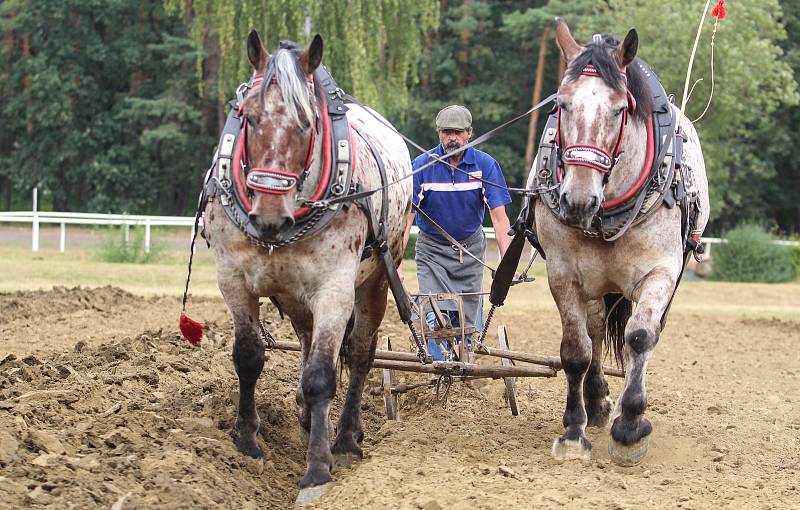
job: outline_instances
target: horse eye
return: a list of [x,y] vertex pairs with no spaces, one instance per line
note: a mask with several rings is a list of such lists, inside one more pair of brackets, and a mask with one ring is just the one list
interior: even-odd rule
[[626,108],[627,107],[623,107],[619,109],[615,112],[615,117],[619,117],[623,112]]
[[569,111],[569,110],[565,102],[564,101],[559,99],[557,102],[558,107],[562,110],[565,111]]

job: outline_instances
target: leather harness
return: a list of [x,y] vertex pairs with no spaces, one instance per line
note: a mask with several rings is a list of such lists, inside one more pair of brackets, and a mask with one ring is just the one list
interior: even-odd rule
[[[687,193],[683,182],[687,169],[682,157],[683,151],[684,135],[675,128],[676,122],[668,97],[654,70],[647,64],[638,59],[631,65],[637,65],[645,78],[654,102],[653,115],[647,119],[648,146],[645,166],[633,186],[619,197],[603,203],[592,223],[592,228],[582,231],[587,237],[607,241],[619,239],[628,229],[642,222],[658,209],[662,203],[671,208],[678,204],[683,214],[683,244],[696,251],[696,239],[691,239],[689,221],[693,215],[691,209],[697,207],[696,196]],[[548,207],[558,218],[562,217],[559,205],[561,176],[564,164],[583,166],[602,171],[607,178],[618,158],[627,115],[636,107],[629,91],[629,111],[624,112],[620,131],[613,156],[600,149],[593,157],[574,145],[562,149],[560,141],[559,116],[558,108],[551,112],[543,132],[534,166],[536,187],[545,190],[538,195]],[[580,152],[589,160],[575,162],[574,152]],[[523,214],[533,214],[533,204],[529,202],[523,210]],[[522,223],[531,227],[534,223],[530,220]],[[581,74],[593,76],[585,71]],[[609,162],[605,167],[600,163]]]
[[[311,206],[297,209],[294,225],[274,239],[264,239],[249,220],[250,202],[244,189],[274,194],[287,194],[295,187],[300,192],[309,173],[315,142],[314,127],[304,170],[300,175],[273,168],[248,168],[244,149],[247,132],[246,120],[241,109],[246,92],[258,85],[262,76],[257,74],[237,89],[237,98],[230,101],[231,109],[222,132],[217,150],[206,176],[199,203],[199,212],[204,211],[208,201],[218,196],[222,207],[229,218],[254,244],[270,251],[308,238],[320,232],[328,226],[340,211],[354,204],[363,210],[368,220],[368,238],[361,256],[362,261],[377,254],[384,267],[402,322],[410,323],[412,315],[411,304],[399,278],[387,243],[387,226],[389,205],[388,192],[388,181],[383,160],[372,140],[347,120],[347,98],[325,66],[319,66],[313,76],[313,84],[321,109],[323,156],[321,181],[325,181],[324,174],[329,173],[328,178],[305,203]],[[364,195],[360,184],[351,181],[355,164],[354,141],[351,137],[351,130],[368,146],[378,167],[381,183],[381,203],[379,219],[373,213],[371,193]]]

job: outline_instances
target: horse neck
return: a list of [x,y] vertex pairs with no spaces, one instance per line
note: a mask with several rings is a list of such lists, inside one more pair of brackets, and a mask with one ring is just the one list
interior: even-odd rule
[[647,130],[644,122],[631,116],[626,127],[621,149],[622,153],[612,171],[605,189],[605,200],[611,200],[623,194],[631,188],[640,175],[645,161],[647,149]]

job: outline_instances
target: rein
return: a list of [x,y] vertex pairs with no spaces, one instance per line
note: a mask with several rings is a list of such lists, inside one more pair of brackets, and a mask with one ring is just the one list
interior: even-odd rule
[[[437,163],[442,163],[455,171],[468,175],[468,172],[449,163],[448,159],[461,153],[470,148],[490,140],[499,133],[544,106],[555,100],[557,94],[552,94],[528,110],[509,120],[487,132],[461,147],[443,155],[429,154],[432,160],[406,175],[394,181],[373,189],[363,191],[327,200],[317,201],[305,200],[301,201],[309,207],[320,208],[326,208],[341,203],[355,201],[370,196],[417,174]],[[372,113],[370,109],[348,94],[345,98],[349,101],[363,108],[374,118],[391,129],[410,145],[423,153],[428,152],[414,141],[399,131],[393,126]],[[537,189],[507,187],[494,182],[472,176],[470,177],[485,184],[504,189],[511,193],[527,196],[538,194],[541,190]]]

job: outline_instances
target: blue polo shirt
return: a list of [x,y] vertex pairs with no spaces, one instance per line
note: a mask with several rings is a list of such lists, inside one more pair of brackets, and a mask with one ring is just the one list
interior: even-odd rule
[[[457,240],[465,240],[483,226],[485,204],[491,209],[511,202],[502,171],[496,160],[486,153],[471,147],[466,150],[458,168],[465,172],[457,171],[438,161],[414,175],[413,202]],[[412,164],[414,171],[431,161],[437,161],[430,154],[441,156],[445,153],[440,143],[439,145],[416,158]],[[440,239],[444,239],[435,228],[418,214],[415,221],[422,232]],[[502,188],[485,183],[478,179],[498,184]]]

